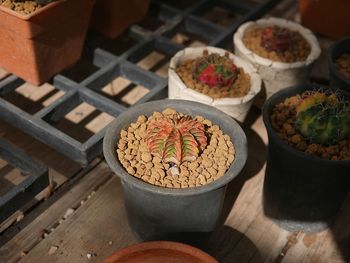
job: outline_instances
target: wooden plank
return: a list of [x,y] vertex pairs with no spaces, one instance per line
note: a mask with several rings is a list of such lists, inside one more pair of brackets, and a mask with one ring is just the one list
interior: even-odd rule
[[330,229],[321,232],[317,234],[304,234],[295,247],[290,250],[287,254],[284,262],[295,262],[296,259],[299,262],[350,262],[350,228],[349,224],[350,216],[350,194],[349,194],[337,216],[336,220]]
[[[90,194],[95,191],[109,179],[113,175],[105,163],[102,163],[86,175],[71,189],[67,189],[64,195],[58,198],[56,202],[50,204],[43,213],[38,216],[9,241],[0,247],[0,262],[16,262],[20,259],[22,251],[29,251],[43,240],[43,233],[50,233],[51,231],[55,231],[56,226],[62,222],[67,209],[72,208],[77,210],[82,209],[82,200],[84,203]],[[48,205],[46,202],[42,205]]]
[[[24,257],[20,262],[46,262],[87,262],[87,254],[91,255],[90,262],[99,262],[116,250],[126,246],[135,242],[130,229],[129,229],[125,210],[120,181],[114,177],[105,184],[79,209],[70,217],[59,225],[54,232],[41,242]],[[50,247],[57,247],[57,251],[49,255]]]

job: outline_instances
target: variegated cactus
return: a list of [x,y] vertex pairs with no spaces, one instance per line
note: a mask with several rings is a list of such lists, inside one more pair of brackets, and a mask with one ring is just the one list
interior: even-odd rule
[[160,157],[164,163],[170,163],[179,167],[183,161],[194,161],[198,156],[200,151],[204,149],[207,144],[207,138],[205,134],[204,125],[188,116],[180,116],[176,113],[169,116],[164,115],[160,118],[155,119],[150,122],[147,129],[148,136],[147,137],[147,143],[149,151],[152,155]]
[[288,50],[292,47],[292,35],[290,31],[288,29],[282,28],[275,26],[271,26],[263,29],[262,28],[261,35],[261,46],[271,53],[271,51],[280,52],[284,52]]
[[344,101],[340,100],[335,93],[328,94],[316,91],[305,95],[303,97],[300,104],[297,108],[297,117],[295,125],[296,130],[310,141],[314,143],[317,143],[325,145],[329,145],[337,143],[341,140],[349,138],[350,132],[350,105]]
[[235,80],[238,74],[238,69],[236,65],[232,61],[229,57],[229,53],[228,52],[223,56],[216,53],[208,54],[208,50],[205,50],[202,57],[197,59],[195,66],[193,76],[199,81],[213,88],[218,87],[224,87],[232,84]]

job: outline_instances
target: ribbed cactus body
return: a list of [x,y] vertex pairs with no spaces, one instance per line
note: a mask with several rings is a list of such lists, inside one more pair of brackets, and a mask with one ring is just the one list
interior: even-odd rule
[[204,125],[188,116],[180,116],[176,114],[169,116],[162,116],[161,118],[152,120],[148,127],[147,132],[148,132],[147,143],[149,151],[152,155],[160,157],[164,163],[172,163],[180,166],[183,161],[193,161],[197,158],[200,151],[204,149],[207,144],[207,139],[205,132]]
[[276,26],[270,26],[272,27],[267,27],[262,30],[261,35],[261,46],[265,48],[268,51],[280,52],[284,52],[288,50],[292,47],[292,36],[289,30],[285,28],[281,28]]
[[238,70],[236,66],[229,57],[228,52],[224,57],[216,53],[209,54],[206,50],[203,54],[203,57],[196,60],[194,71],[194,77],[202,83],[214,88],[227,86],[232,84],[235,80],[238,74]]
[[326,145],[334,144],[349,137],[350,133],[350,106],[346,103],[339,100],[334,94],[328,95],[320,92],[316,92],[311,94],[303,100],[297,109],[297,117],[295,125],[296,130],[311,142]]

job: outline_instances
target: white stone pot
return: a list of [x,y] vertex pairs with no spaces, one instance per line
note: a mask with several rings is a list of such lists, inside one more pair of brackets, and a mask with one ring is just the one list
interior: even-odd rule
[[[264,83],[267,98],[276,92],[287,87],[301,84],[305,82],[309,76],[312,67],[317,58],[320,56],[321,50],[318,41],[312,32],[299,24],[284,19],[276,18],[267,18],[242,24],[234,35],[233,39],[236,55],[250,62],[257,68],[258,72]],[[242,40],[245,32],[251,28],[271,26],[275,25],[297,31],[302,35],[309,44],[311,48],[310,54],[308,56],[305,61],[290,63],[279,62],[264,58],[254,53],[244,45]]]
[[194,47],[192,48],[186,48],[180,51],[171,59],[168,73],[169,79],[169,99],[179,99],[195,101],[206,104],[211,105],[233,117],[238,121],[243,122],[252,104],[254,98],[260,91],[262,82],[255,68],[244,60],[230,53],[229,52],[229,57],[233,62],[236,65],[244,70],[250,77],[250,89],[247,95],[237,98],[226,98],[214,99],[193,89],[187,87],[175,71],[177,66],[188,60],[202,56],[204,50],[208,50],[209,53],[217,53],[224,56],[227,51],[221,48],[209,47]]

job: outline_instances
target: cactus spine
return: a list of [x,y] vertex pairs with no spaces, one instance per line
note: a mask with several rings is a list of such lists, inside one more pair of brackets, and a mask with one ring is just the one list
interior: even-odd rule
[[350,108],[349,104],[340,99],[333,93],[329,95],[323,92],[316,91],[305,95],[297,109],[297,116],[295,126],[297,131],[311,142],[326,145],[331,145],[349,137],[350,133]]

